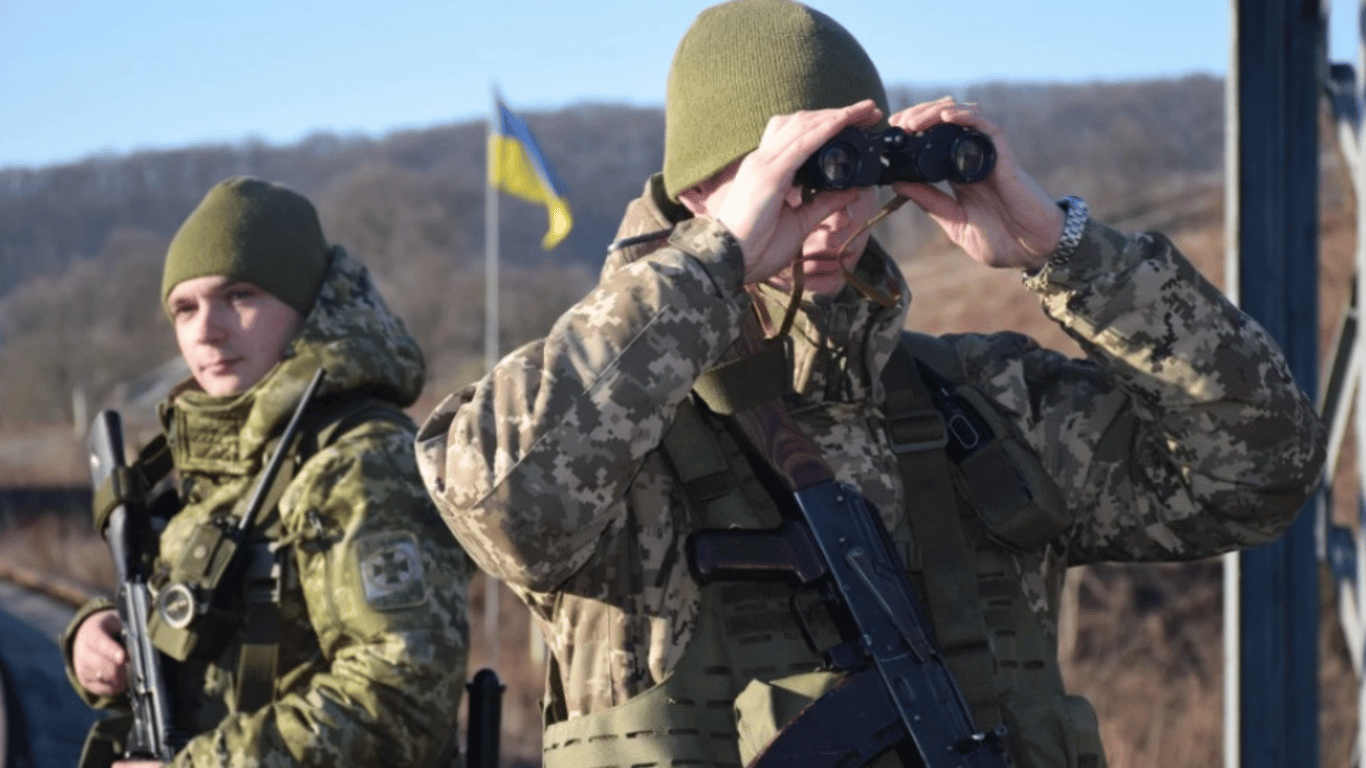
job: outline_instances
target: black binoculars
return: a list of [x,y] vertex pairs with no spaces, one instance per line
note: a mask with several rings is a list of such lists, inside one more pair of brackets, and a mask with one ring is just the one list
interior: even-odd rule
[[965,126],[943,123],[913,135],[893,126],[880,131],[847,127],[819,148],[797,171],[794,183],[809,191],[842,190],[858,187],[890,184],[896,181],[974,183],[986,179],[995,167],[996,155],[995,146],[985,134]]

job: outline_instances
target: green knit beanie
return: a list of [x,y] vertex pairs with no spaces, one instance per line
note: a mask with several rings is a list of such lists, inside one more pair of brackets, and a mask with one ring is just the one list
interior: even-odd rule
[[232,177],[215,185],[177,231],[168,248],[161,289],[163,307],[172,288],[184,280],[213,275],[253,283],[306,316],[310,311],[326,270],[328,248],[314,207],[306,198],[282,186],[248,177]]
[[677,201],[679,193],[705,180],[736,159],[756,148],[770,117],[798,111],[842,107],[871,97],[887,116],[888,106],[884,87],[872,61],[851,34],[829,16],[790,0],[735,0],[703,10],[680,42],[671,66],[666,95],[666,129],[663,176],[667,195]]

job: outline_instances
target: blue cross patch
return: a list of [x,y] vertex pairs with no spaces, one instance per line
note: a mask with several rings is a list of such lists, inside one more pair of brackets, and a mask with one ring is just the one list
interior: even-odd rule
[[377,610],[391,610],[421,605],[427,600],[428,590],[423,574],[420,550],[415,534],[408,532],[386,532],[369,535],[356,541],[357,554],[366,603]]

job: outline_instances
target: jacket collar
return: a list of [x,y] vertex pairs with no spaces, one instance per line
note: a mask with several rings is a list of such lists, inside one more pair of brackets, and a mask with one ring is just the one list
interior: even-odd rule
[[390,312],[364,266],[337,246],[329,254],[329,267],[318,296],[298,335],[286,348],[282,361],[246,392],[220,397],[206,395],[190,378],[176,387],[158,408],[178,472],[241,475],[255,473],[263,463],[264,446],[282,430],[319,366],[325,369],[326,377],[315,397],[321,399],[362,392],[406,406],[414,402],[424,383],[425,368],[421,351],[397,316]]
[[[798,407],[827,401],[854,402],[870,398],[879,402],[884,395],[878,378],[899,339],[909,307],[910,291],[898,266],[875,239],[870,239],[863,256],[855,267],[855,274],[881,293],[901,296],[894,306],[884,308],[865,298],[848,285],[833,298],[806,293],[802,298],[792,330],[793,386]],[[649,178],[641,196],[629,203],[617,234],[618,243],[628,238],[646,238],[641,242],[611,251],[603,268],[603,277],[663,246],[669,229],[692,214],[664,194],[661,174]],[[758,301],[775,321],[782,316],[790,299],[787,293],[764,285],[759,291]]]

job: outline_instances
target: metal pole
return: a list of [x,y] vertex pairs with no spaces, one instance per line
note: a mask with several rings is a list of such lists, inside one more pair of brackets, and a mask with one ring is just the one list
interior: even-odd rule
[[[486,314],[485,325],[485,370],[490,372],[498,360],[499,352],[499,273],[499,193],[490,177],[486,182],[485,249],[486,284],[485,289]],[[490,153],[487,162],[491,173],[493,162],[494,139],[498,134],[497,124],[500,120],[498,91],[494,86],[492,110],[489,119],[486,151]]]
[[[1224,157],[1225,187],[1224,223],[1225,241],[1225,293],[1233,303],[1238,304],[1240,235],[1238,203],[1240,176],[1237,112],[1239,82],[1238,54],[1239,0],[1230,0],[1230,55],[1225,94],[1225,138]],[[1241,687],[1238,672],[1241,664],[1239,630],[1241,618],[1239,609],[1240,555],[1234,551],[1223,556],[1222,624],[1224,657],[1223,692],[1224,723],[1223,732],[1223,755],[1225,768],[1238,768],[1241,764],[1241,720],[1240,705]]]
[[[500,326],[499,293],[499,193],[491,178],[486,180],[485,243],[485,300],[486,306],[485,329],[485,373],[491,372],[499,359],[499,332]],[[499,581],[485,574],[485,600],[484,627],[485,645],[488,650],[490,666],[497,667],[499,648],[498,628],[499,622]],[[488,172],[492,169],[495,138],[499,135],[500,111],[500,99],[496,85],[492,89],[492,107],[489,119],[486,146]]]
[[[1352,170],[1355,190],[1356,222],[1354,306],[1358,312],[1366,299],[1366,228],[1366,140],[1363,136],[1361,111],[1366,100],[1366,0],[1362,0],[1358,7],[1357,30],[1357,76],[1352,95],[1356,98],[1356,120],[1352,127]],[[1351,595],[1339,599],[1355,599],[1354,629],[1360,629],[1362,620],[1366,615],[1366,518],[1366,388],[1354,376],[1353,381],[1356,387],[1354,428],[1356,439],[1358,520],[1355,544],[1355,588]],[[1366,658],[1359,633],[1349,638],[1358,644],[1350,651],[1358,664],[1357,730],[1353,755],[1353,766],[1360,766],[1366,751]],[[1352,358],[1359,362],[1366,351],[1366,335],[1357,330]]]
[[[1230,229],[1231,260],[1238,263],[1236,278],[1227,283],[1246,312],[1259,321],[1281,346],[1301,387],[1316,392],[1317,365],[1318,159],[1318,107],[1322,84],[1323,12],[1315,0],[1236,0],[1227,140],[1233,143],[1229,202],[1237,224]],[[1236,574],[1238,653],[1225,674],[1239,678],[1236,726],[1239,730],[1238,765],[1247,768],[1298,768],[1318,765],[1318,581],[1312,501],[1284,537],[1272,544],[1241,553]]]

